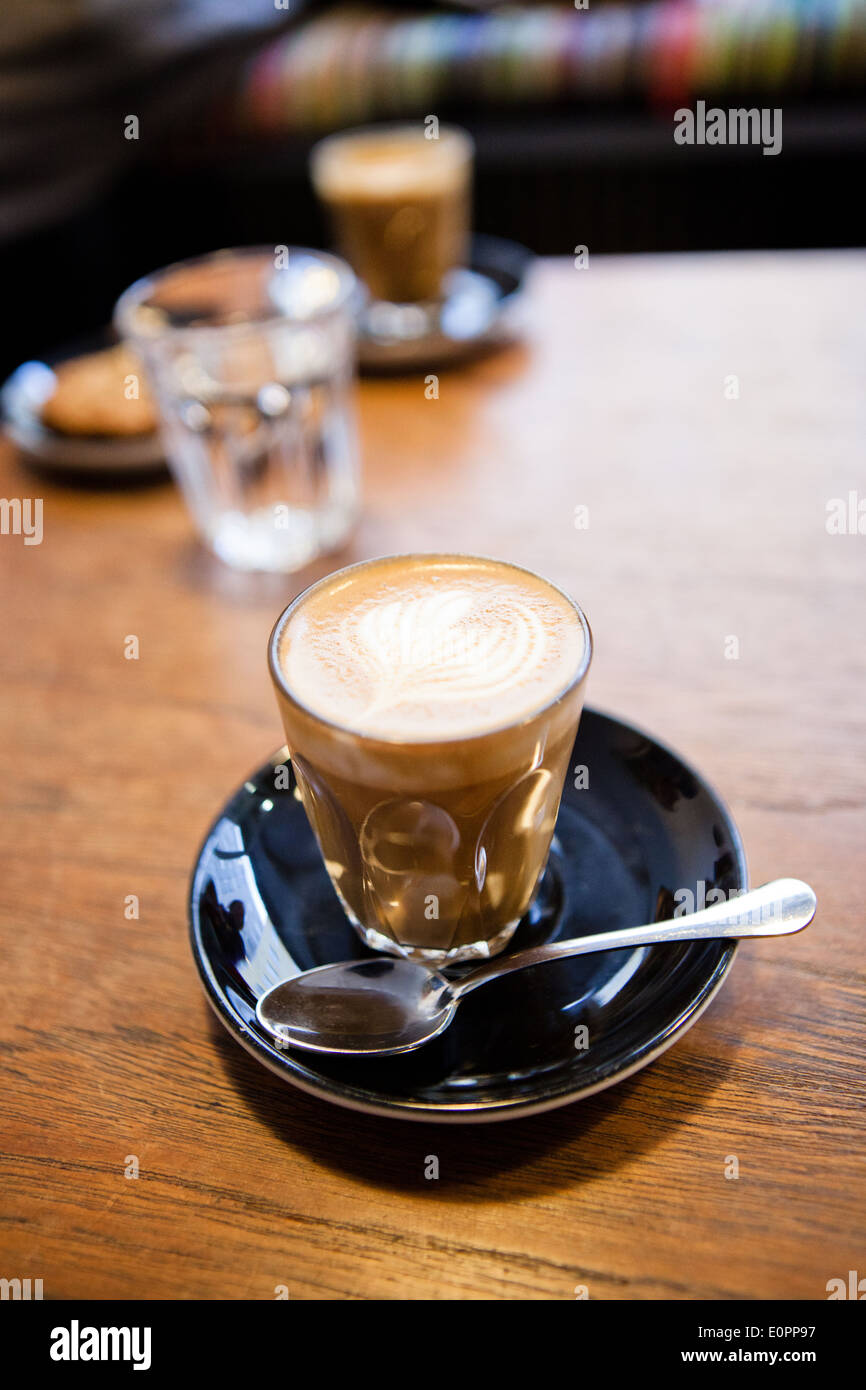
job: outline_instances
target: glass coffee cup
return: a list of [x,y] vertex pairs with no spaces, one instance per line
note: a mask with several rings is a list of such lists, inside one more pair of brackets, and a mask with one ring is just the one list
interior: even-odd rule
[[314,147],[311,156],[311,174],[315,191],[327,210],[336,247],[368,289],[374,303],[373,317],[404,307],[404,318],[411,319],[410,305],[418,316],[425,305],[431,310],[440,302],[450,272],[467,264],[471,221],[471,186],[474,146],[470,136],[460,128],[419,123],[360,128],[329,136]]
[[306,589],[278,618],[268,646],[270,669],[300,795],[335,889],[351,922],[369,947],[436,964],[489,957],[504,948],[529,907],[544,869],[582,706],[591,653],[591,631],[579,606],[553,584],[520,566],[483,557],[423,554],[385,557],[342,569]]

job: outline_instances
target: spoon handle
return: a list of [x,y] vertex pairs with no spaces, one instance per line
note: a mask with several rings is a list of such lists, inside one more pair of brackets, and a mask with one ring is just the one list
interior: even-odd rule
[[458,998],[493,978],[545,962],[608,950],[668,942],[724,938],[766,937],[794,933],[807,926],[815,914],[817,902],[813,889],[799,879],[777,879],[751,891],[682,917],[544,945],[509,956],[500,956],[449,986],[452,994]]

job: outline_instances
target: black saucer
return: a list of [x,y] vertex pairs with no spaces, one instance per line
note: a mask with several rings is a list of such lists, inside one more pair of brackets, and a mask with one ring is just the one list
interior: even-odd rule
[[[192,949],[211,1005],[233,1036],[271,1069],[308,1092],[350,1108],[409,1119],[474,1122],[508,1118],[556,1107],[614,1084],[659,1056],[694,1022],[723,982],[737,945],[728,941],[669,944],[609,952],[534,967],[493,982],[466,998],[450,1028],[418,1052],[372,1062],[278,1049],[254,1016],[257,997],[283,977],[329,962],[370,955],[343,915],[293,786],[275,791],[275,772],[284,750],[236,791],[209,832],[192,876],[190,914]],[[745,854],[731,815],[712,789],[674,754],[632,726],[588,708],[583,715],[571,763],[587,766],[589,786],[578,791],[568,777],[539,909],[521,924],[508,949],[516,951],[545,939],[559,939],[672,917],[677,889],[747,888]],[[588,1028],[588,1047],[575,1046],[578,1025]]]

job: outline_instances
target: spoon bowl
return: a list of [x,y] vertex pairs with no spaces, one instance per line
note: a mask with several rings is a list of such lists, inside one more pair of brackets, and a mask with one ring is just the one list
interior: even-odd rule
[[386,1056],[412,1050],[438,1035],[451,1021],[458,1005],[448,982],[422,965],[400,957],[381,957],[331,964],[303,972],[271,989],[259,1001],[256,1015],[280,1045],[328,1053]]

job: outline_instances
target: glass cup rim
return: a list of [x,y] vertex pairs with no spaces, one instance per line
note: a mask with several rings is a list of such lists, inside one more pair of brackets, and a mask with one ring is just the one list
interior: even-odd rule
[[[385,554],[358,561],[327,574],[305,586],[283,610],[274,624],[268,642],[268,662],[271,678],[278,691],[296,708],[325,728],[344,737],[349,736],[366,744],[384,747],[410,746],[420,748],[464,744],[511,730],[519,730],[562,702],[586,677],[593,654],[593,640],[590,625],[580,604],[569,594],[544,574],[512,561],[474,553],[442,551],[431,552],[413,551]],[[576,671],[562,689],[521,718],[475,732],[443,738],[391,738],[371,735],[326,717],[301,700],[291,689],[279,661],[279,643],[283,632],[294,612],[311,593],[339,577],[387,561],[417,559],[433,561],[464,560],[501,565],[540,580],[556,591],[576,613],[584,638],[584,651]]]
[[359,282],[349,264],[331,252],[305,246],[286,246],[287,256],[302,254],[327,265],[337,273],[340,291],[334,300],[307,315],[295,317],[281,308],[277,301],[263,313],[248,316],[231,323],[207,323],[179,324],[168,321],[158,331],[143,333],[131,322],[135,311],[140,308],[154,288],[178,272],[231,260],[274,259],[274,246],[255,245],[222,248],[168,263],[137,278],[118,296],[111,319],[121,337],[138,342],[155,342],[175,334],[202,336],[237,334],[278,323],[287,323],[303,327],[319,324],[335,314],[349,310],[359,291]]
[[460,150],[465,162],[471,162],[475,154],[475,140],[469,131],[458,124],[443,121],[439,126],[439,135],[434,139],[427,138],[423,124],[406,120],[371,123],[349,127],[328,133],[314,143],[309,151],[308,163],[315,180],[315,169],[324,154],[329,150],[387,136],[410,135],[435,146],[444,135],[453,147]]

